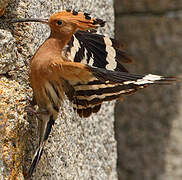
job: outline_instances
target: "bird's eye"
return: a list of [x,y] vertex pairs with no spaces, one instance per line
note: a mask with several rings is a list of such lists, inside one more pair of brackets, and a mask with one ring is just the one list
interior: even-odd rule
[[59,26],[63,23],[61,22],[63,21],[59,20],[55,23]]

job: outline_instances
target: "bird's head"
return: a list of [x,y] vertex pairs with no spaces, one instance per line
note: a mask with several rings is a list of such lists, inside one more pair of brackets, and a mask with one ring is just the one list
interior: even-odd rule
[[58,33],[66,35],[75,33],[75,31],[79,30],[83,30],[83,31],[87,30],[94,29],[100,26],[104,26],[105,22],[105,21],[102,20],[97,18],[91,18],[89,14],[88,13],[76,12],[78,11],[65,10],[67,11],[62,11],[54,14],[49,17],[49,19],[33,18],[21,19],[13,20],[13,22],[38,22],[42,23],[47,24],[49,25],[51,29],[51,33]]

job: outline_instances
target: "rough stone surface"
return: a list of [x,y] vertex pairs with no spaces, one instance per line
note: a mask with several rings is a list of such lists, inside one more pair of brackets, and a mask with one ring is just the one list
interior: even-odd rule
[[[44,25],[34,23],[30,24],[9,24],[8,19],[23,17],[48,17],[53,13],[66,8],[78,9],[89,12],[99,18],[102,18],[108,22],[106,27],[99,31],[108,35],[113,36],[113,29],[114,17],[112,0],[106,1],[83,1],[79,0],[65,1],[56,0],[40,1],[34,0],[30,1],[24,0],[11,0],[5,14],[0,18],[0,72],[1,76],[0,85],[0,115],[1,119],[0,130],[0,152],[2,152],[0,158],[0,179],[15,179],[13,178],[23,179],[23,169],[27,169],[30,164],[32,156],[37,146],[38,138],[36,135],[37,123],[34,117],[25,114],[24,109],[27,104],[27,99],[31,98],[31,90],[28,81],[28,66],[30,58],[41,44],[48,36],[50,30]],[[61,179],[70,180],[102,179],[117,180],[116,165],[116,143],[114,138],[113,123],[113,111],[114,103],[104,104],[101,110],[98,114],[86,119],[81,119],[74,113],[70,104],[67,100],[60,111],[60,116],[56,122],[41,160],[35,173],[32,179],[51,180]]]
[[[116,137],[118,144],[118,169],[119,179],[124,180],[174,180],[178,180],[182,179],[181,167],[182,165],[182,142],[181,99],[181,92],[180,85],[165,86],[161,87],[153,87],[143,90],[132,96],[125,98],[123,102],[117,105],[116,110],[116,121],[115,125],[116,133]],[[151,73],[167,75],[177,75],[181,76],[182,70],[181,61],[182,53],[181,49],[182,45],[182,15],[181,11],[174,11],[180,8],[181,1],[152,1],[142,0],[133,2],[122,0],[119,6],[116,2],[116,37],[121,41],[125,43],[127,51],[134,57],[134,64],[128,66],[130,72],[137,73]],[[163,12],[161,14],[153,11]],[[167,13],[163,13],[164,8]]]
[[25,122],[25,114],[24,109],[26,97],[26,92],[31,89],[22,89],[20,84],[14,80],[10,80],[5,77],[0,77],[0,100],[1,98],[0,105],[0,179],[14,179],[15,177],[18,179],[24,179],[23,177],[22,170],[24,161],[25,151],[25,142],[27,134],[26,128],[29,124]]

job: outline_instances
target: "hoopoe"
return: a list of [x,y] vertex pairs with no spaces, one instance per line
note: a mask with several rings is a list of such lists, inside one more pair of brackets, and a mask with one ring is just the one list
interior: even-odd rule
[[105,22],[100,19],[90,17],[89,13],[84,13],[68,10],[53,14],[47,19],[22,19],[12,21],[14,22],[39,22],[49,25],[51,32],[48,38],[39,48],[31,59],[30,64],[30,83],[33,90],[33,97],[39,108],[38,126],[40,131],[39,144],[34,156],[28,172],[28,176],[31,176],[40,158],[49,135],[59,112],[59,109],[66,95],[72,103],[74,109],[80,117],[89,117],[92,113],[96,113],[100,110],[102,102],[120,99],[122,95],[131,94],[139,90],[154,84],[169,84],[177,79],[174,77],[164,77],[162,76],[149,74],[145,75],[137,75],[128,73],[127,69],[121,63],[128,63],[132,62],[132,58],[126,53],[116,40],[107,37],[103,35],[96,34],[93,29],[104,26]]

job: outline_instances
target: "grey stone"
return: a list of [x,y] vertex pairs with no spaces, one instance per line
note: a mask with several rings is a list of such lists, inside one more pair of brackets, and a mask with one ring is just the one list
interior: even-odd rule
[[[143,179],[148,180],[178,180],[182,179],[181,168],[181,159],[182,153],[181,142],[182,136],[181,107],[181,82],[176,85],[157,87],[155,86],[137,93],[131,97],[124,98],[123,102],[117,105],[116,110],[116,121],[115,125],[116,129],[116,138],[118,142],[118,169],[119,179],[126,180],[139,180]],[[142,8],[143,14],[132,13],[134,8],[130,7],[127,14],[123,16],[118,14],[116,21],[116,37],[126,45],[127,52],[134,57],[134,64],[128,66],[131,73],[150,73],[175,76],[176,75],[181,76],[182,69],[181,62],[182,53],[181,49],[182,45],[182,36],[181,27],[182,29],[181,11],[177,12],[173,11],[172,15],[170,6],[174,8],[180,8],[181,1],[175,5],[176,1],[169,3],[161,4],[162,0],[160,1],[151,1],[150,2],[151,6],[155,7],[159,12],[163,12],[163,9],[171,13],[161,14],[150,14],[150,10],[143,6]],[[135,8],[135,12],[140,10],[135,7],[140,3],[145,4],[149,1],[138,1],[134,3],[131,5]],[[125,1],[122,1],[121,6]]]
[[115,0],[114,3],[115,3],[116,13],[121,13],[125,14],[125,13],[129,15],[131,13],[143,13],[143,12],[151,14],[154,13],[154,15],[157,13],[164,13],[170,11],[180,11],[182,7],[181,2],[181,0],[144,0],[136,0],[138,1],[132,0]]

